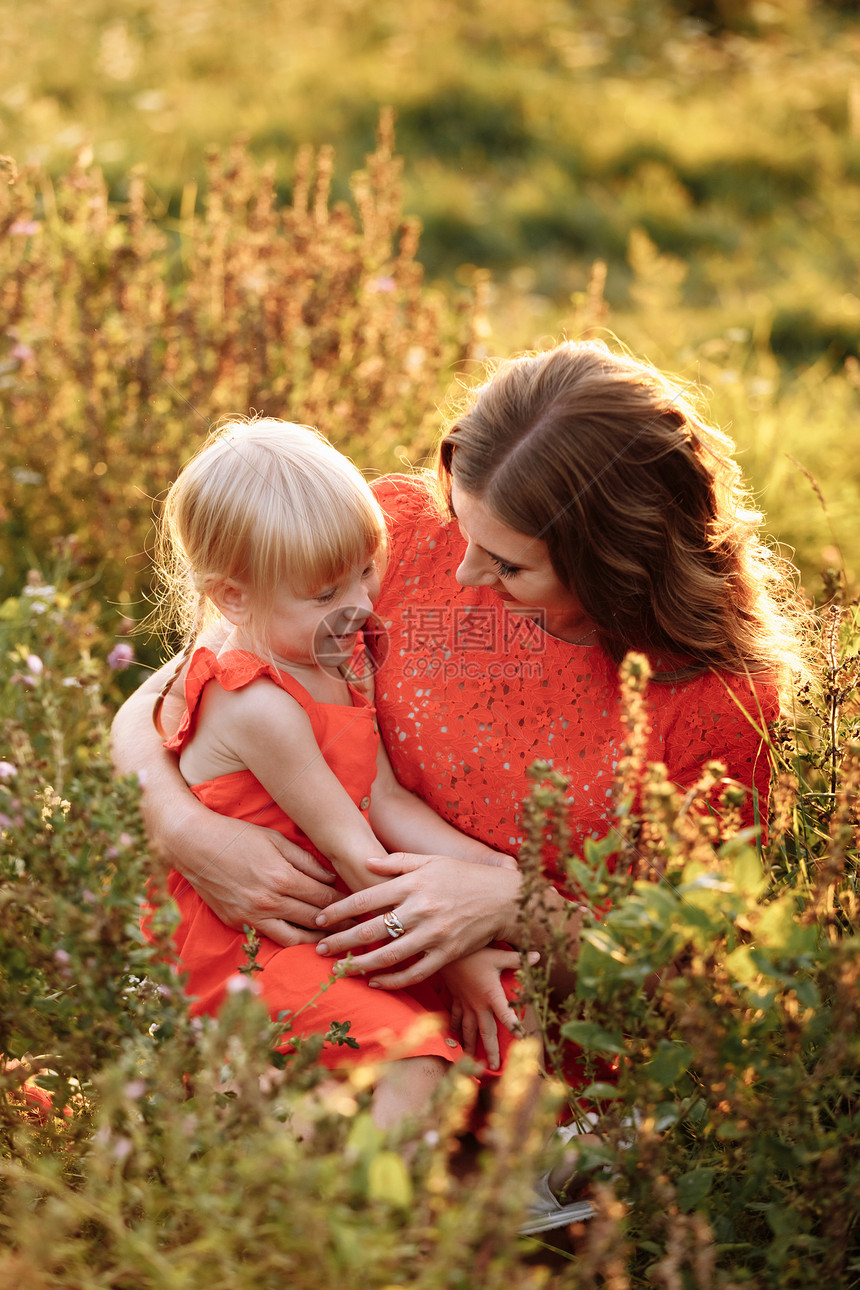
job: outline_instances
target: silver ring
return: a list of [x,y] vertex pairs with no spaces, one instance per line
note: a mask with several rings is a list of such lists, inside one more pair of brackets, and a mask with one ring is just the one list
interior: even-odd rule
[[405,934],[406,930],[396,913],[392,910],[383,915],[383,922],[389,935],[395,939]]

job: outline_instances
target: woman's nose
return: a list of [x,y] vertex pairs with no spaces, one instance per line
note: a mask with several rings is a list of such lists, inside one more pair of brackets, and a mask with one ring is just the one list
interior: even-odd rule
[[463,586],[472,586],[489,585],[497,581],[497,576],[491,565],[470,544],[467,548],[462,561],[455,573],[456,580]]

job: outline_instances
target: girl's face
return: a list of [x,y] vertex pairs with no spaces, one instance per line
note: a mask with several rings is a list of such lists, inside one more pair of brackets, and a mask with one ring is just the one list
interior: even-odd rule
[[273,597],[264,629],[265,641],[274,660],[305,667],[334,667],[349,660],[355,650],[358,634],[370,615],[381,587],[376,559],[372,559],[362,568],[351,568],[338,580],[308,595],[300,595],[283,586]]
[[588,640],[597,627],[587,616],[575,594],[560,581],[553,567],[544,541],[524,535],[506,525],[478,498],[466,492],[454,482],[451,491],[451,505],[467,548],[455,576],[462,586],[487,586],[503,600],[510,612],[543,611],[545,628],[551,635],[570,641]]

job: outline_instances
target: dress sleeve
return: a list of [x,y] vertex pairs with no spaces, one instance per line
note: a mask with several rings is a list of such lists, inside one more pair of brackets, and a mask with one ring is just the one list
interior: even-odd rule
[[426,526],[426,519],[433,514],[436,505],[426,481],[421,476],[398,473],[384,476],[374,481],[371,486],[377,501],[382,509],[386,519],[389,546],[388,559],[389,567],[395,567],[415,538],[417,531],[422,531]]
[[[682,696],[665,736],[665,759],[670,779],[682,789],[690,788],[700,777],[703,765],[710,760],[725,764],[727,778],[743,785],[747,795],[741,814],[743,826],[766,825],[770,784],[769,729],[779,714],[778,688],[769,680],[757,680],[713,671]],[[711,804],[716,809],[723,789],[718,785]]]

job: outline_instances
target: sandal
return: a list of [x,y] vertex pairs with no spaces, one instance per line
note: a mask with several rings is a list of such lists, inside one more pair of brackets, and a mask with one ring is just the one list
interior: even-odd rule
[[517,1228],[520,1235],[530,1235],[555,1229],[593,1218],[597,1212],[590,1202],[582,1200],[565,1204],[561,1203],[549,1187],[549,1171],[535,1185],[532,1201],[529,1206],[529,1218]]

